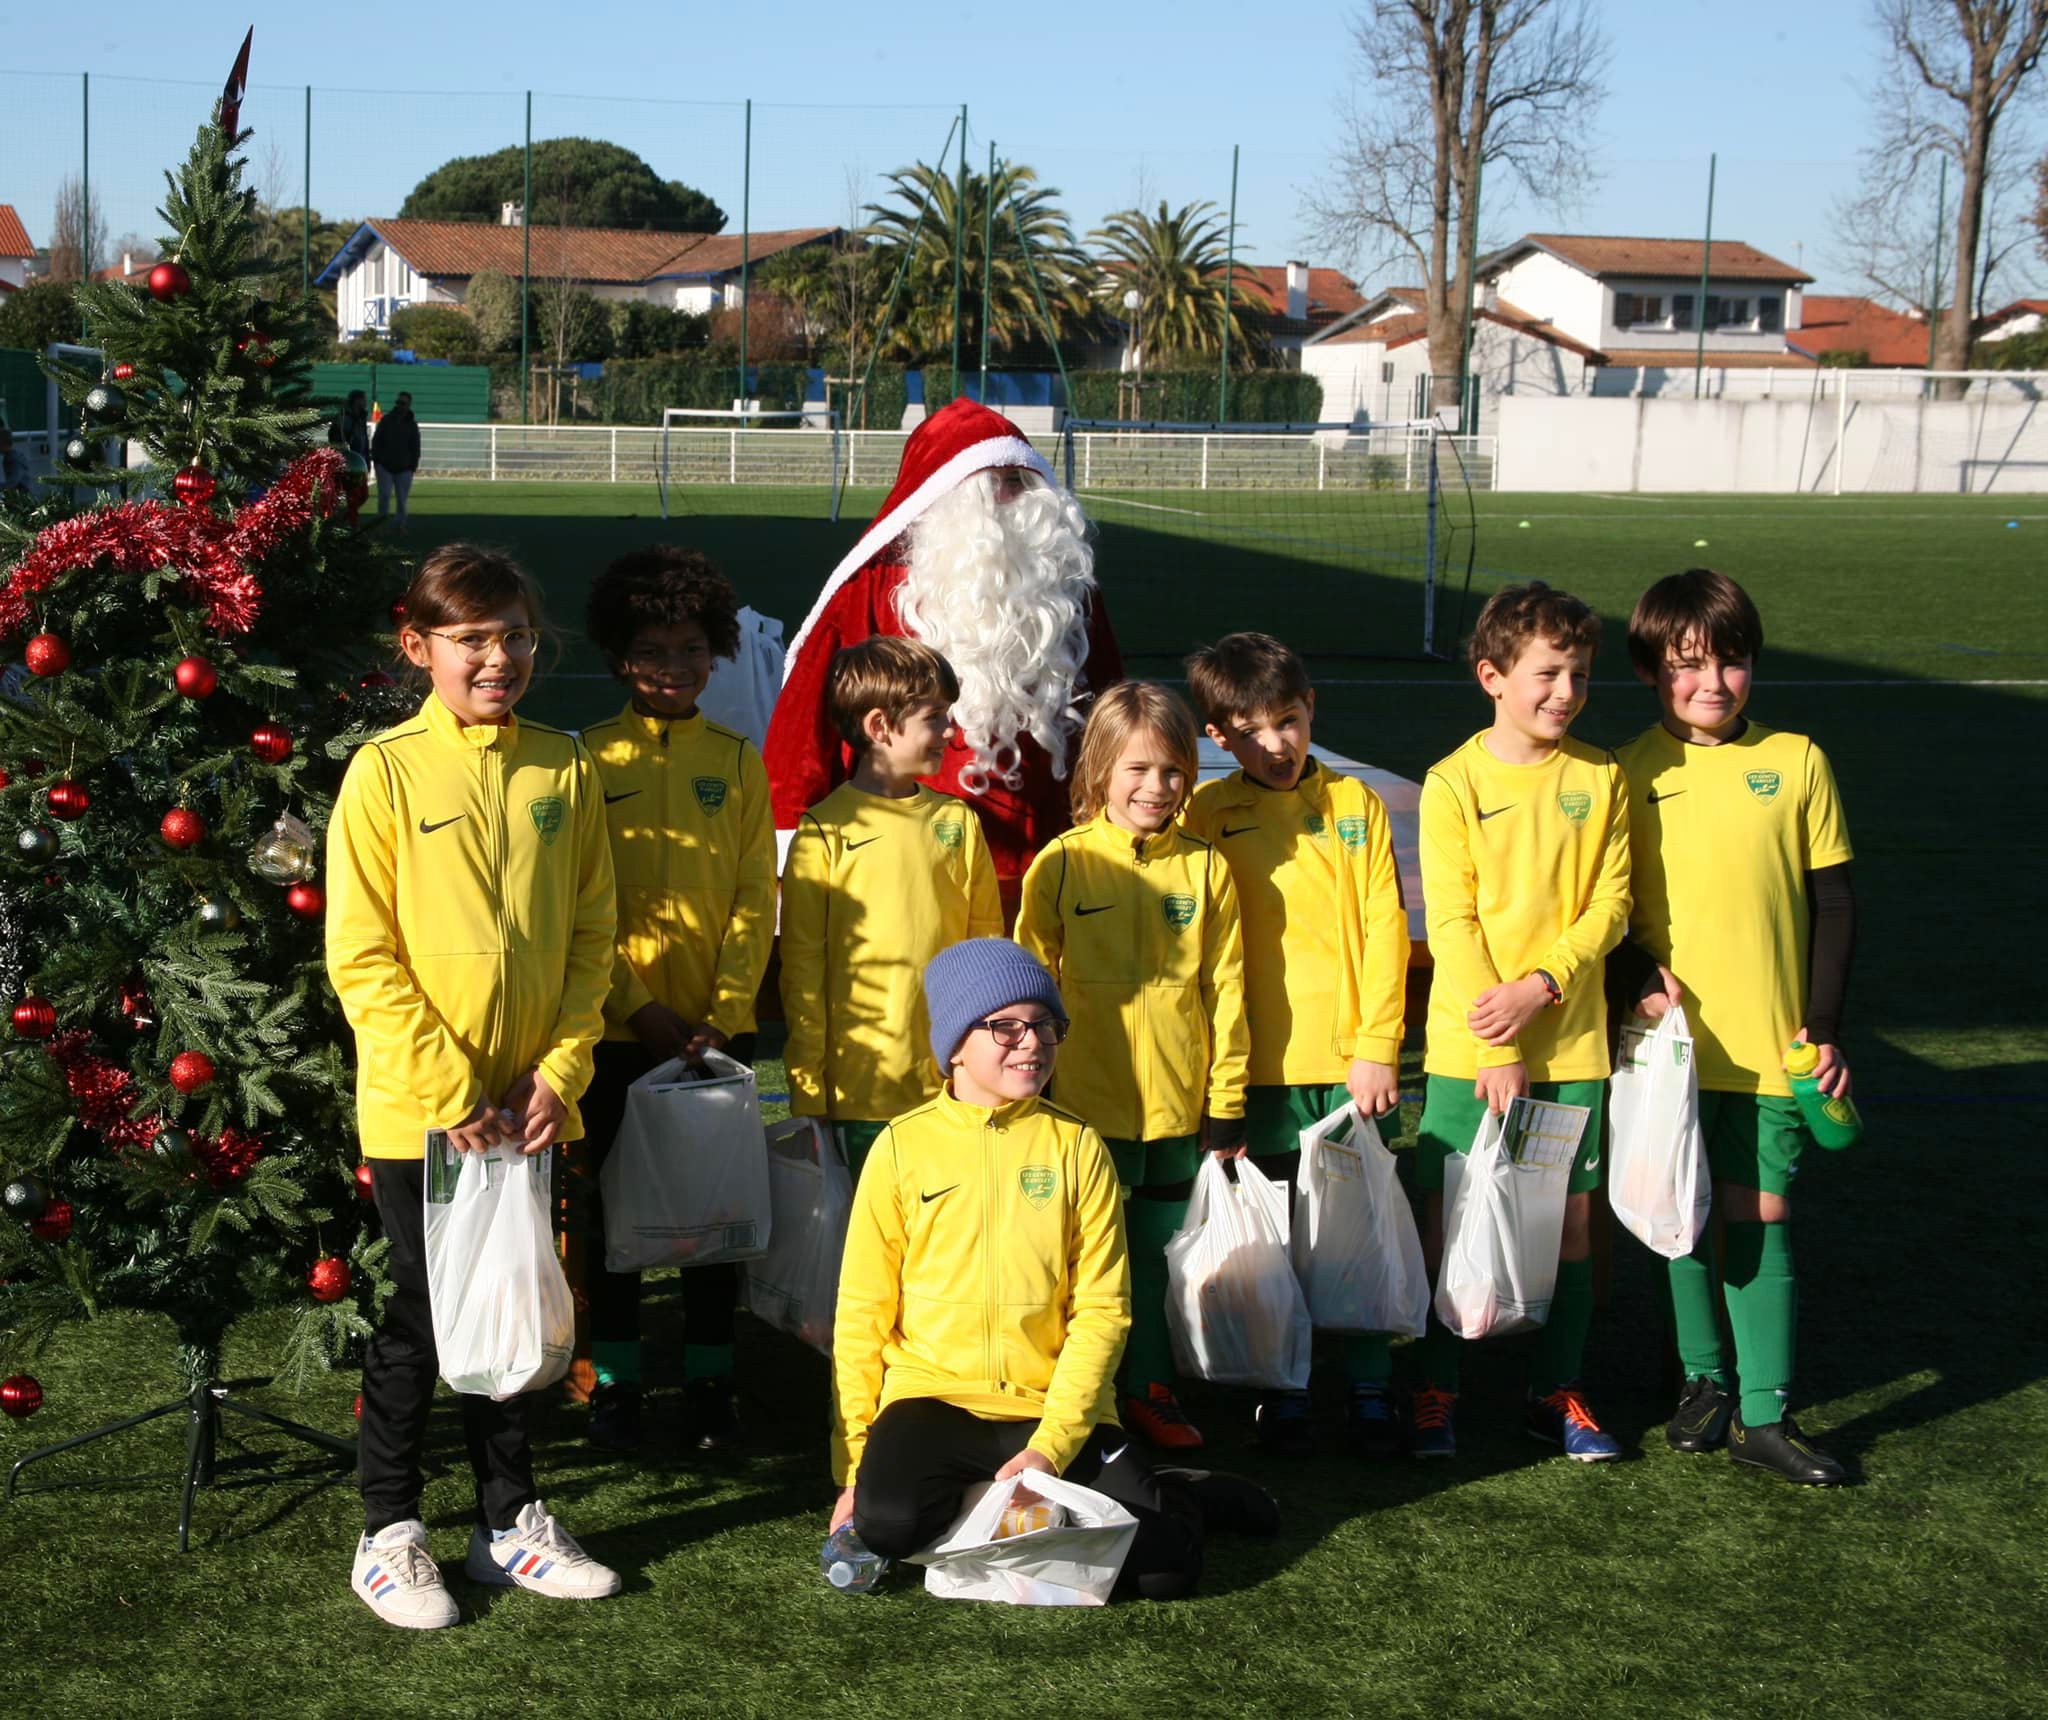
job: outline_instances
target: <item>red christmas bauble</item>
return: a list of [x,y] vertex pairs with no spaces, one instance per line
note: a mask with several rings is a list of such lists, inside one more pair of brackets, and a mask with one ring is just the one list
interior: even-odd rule
[[72,659],[69,646],[61,637],[45,631],[30,638],[24,647],[24,661],[31,672],[41,677],[52,677],[62,673],[70,666]]
[[170,1083],[180,1092],[189,1095],[197,1093],[212,1082],[216,1073],[215,1065],[207,1055],[198,1051],[184,1051],[173,1058],[169,1070]]
[[327,1256],[316,1261],[308,1274],[309,1288],[314,1300],[323,1303],[334,1303],[347,1295],[352,1285],[352,1272],[347,1262],[339,1257]]
[[46,1207],[42,1215],[32,1222],[30,1228],[33,1235],[39,1239],[51,1242],[62,1242],[68,1238],[73,1228],[74,1210],[70,1202],[54,1198]]
[[202,818],[187,808],[179,807],[167,811],[160,824],[160,836],[166,845],[177,851],[189,850],[203,841],[208,831]]
[[154,1006],[143,984],[138,980],[130,980],[122,985],[119,998],[119,1006],[122,1014],[137,1033],[143,1032],[155,1025]]
[[18,1037],[29,1040],[39,1040],[49,1037],[55,1030],[57,1020],[54,1008],[47,999],[37,995],[29,995],[14,1007],[11,1016],[13,1030]]
[[11,776],[5,769],[0,769],[0,790],[10,786],[12,780]]
[[405,623],[406,613],[406,601],[402,594],[391,603],[389,612],[393,625],[402,627]]
[[163,303],[189,292],[192,284],[189,272],[179,262],[166,260],[154,265],[147,278],[147,286],[151,296]]
[[196,462],[180,469],[173,479],[173,490],[178,499],[189,507],[199,507],[212,499],[218,488],[218,481],[212,473]]
[[23,1419],[36,1413],[43,1405],[43,1392],[39,1383],[33,1376],[18,1374],[0,1381],[0,1412],[14,1419]]
[[176,691],[184,697],[196,700],[210,697],[217,689],[218,677],[213,665],[204,657],[193,655],[184,658],[175,666],[173,678]]
[[299,882],[292,885],[287,892],[286,902],[289,909],[302,918],[316,919],[324,912],[325,902],[324,890],[316,884]]
[[265,723],[252,732],[250,739],[250,750],[262,761],[280,764],[291,756],[295,744],[290,731],[275,723]]
[[68,821],[78,819],[89,809],[91,802],[89,793],[83,784],[70,779],[62,779],[50,786],[47,796],[47,807],[52,816]]
[[122,361],[115,364],[112,371],[113,378],[117,381],[125,382],[133,378],[135,371],[134,365],[126,361]]
[[368,1161],[361,1161],[355,1168],[354,1179],[359,1196],[366,1200],[374,1198],[374,1176]]
[[360,1422],[363,1409],[363,1395],[359,1392],[354,1399],[354,1418]]

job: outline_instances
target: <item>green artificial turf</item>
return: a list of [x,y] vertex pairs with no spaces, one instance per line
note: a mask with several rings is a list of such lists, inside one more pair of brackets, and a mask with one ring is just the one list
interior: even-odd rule
[[[1818,736],[1839,772],[1856,846],[1861,932],[1848,1041],[1870,1134],[1856,1150],[1809,1159],[1796,1198],[1802,1297],[1798,1413],[1857,1480],[1841,1492],[1804,1492],[1663,1448],[1670,1397],[1650,1256],[1622,1237],[1587,1359],[1592,1399],[1629,1459],[1589,1470],[1547,1456],[1519,1432],[1520,1344],[1484,1346],[1469,1360],[1456,1463],[1359,1465],[1337,1447],[1333,1381],[1318,1378],[1321,1455],[1279,1464],[1250,1445],[1248,1394],[1189,1386],[1213,1461],[1266,1479],[1285,1508],[1277,1542],[1213,1541],[1202,1593],[1187,1603],[1054,1613],[930,1601],[909,1581],[860,1602],[827,1592],[814,1567],[826,1506],[823,1360],[745,1322],[738,1382],[751,1443],[729,1462],[685,1456],[677,1439],[679,1318],[673,1276],[650,1287],[652,1439],[641,1462],[601,1457],[580,1443],[582,1412],[547,1396],[533,1416],[544,1494],[593,1551],[626,1574],[621,1599],[582,1607],[455,1584],[467,1623],[419,1637],[379,1625],[347,1585],[358,1507],[348,1478],[307,1474],[201,1494],[194,1552],[174,1552],[179,1425],[171,1420],[32,1472],[33,1489],[0,1509],[0,1645],[18,1702],[39,1712],[378,1715],[516,1712],[842,1715],[903,1707],[934,1715],[2014,1715],[2048,1711],[2048,1556],[2041,1547],[2048,1385],[2042,1122],[2048,1099],[2039,798],[2048,638],[2041,589],[2048,510],[2025,499],[1480,496],[1474,600],[1510,577],[1542,576],[1582,592],[1610,624],[1582,734],[1616,743],[1654,718],[1621,648],[1627,605],[1651,577],[1702,561],[1736,574],[1760,600],[1770,633],[1752,715]],[[1484,720],[1483,702],[1455,667],[1378,657],[1420,634],[1415,582],[1287,557],[1222,557],[1179,535],[1104,523],[1100,572],[1137,671],[1169,676],[1184,646],[1233,625],[1267,627],[1307,649],[1320,679],[1317,740],[1413,777]],[[662,527],[651,489],[422,483],[410,548],[465,534],[513,545],[572,627],[589,578],[618,550],[666,536],[709,549],[756,607],[793,625],[877,498],[851,497],[845,521],[706,513]],[[167,1331],[121,1315],[70,1332],[35,1365],[49,1401],[33,1422],[0,1424],[0,1460],[172,1395]],[[443,1564],[460,1567],[470,1500],[453,1402],[434,1418],[427,1515]],[[586,722],[616,697],[575,637],[528,707],[550,721]],[[337,1371],[304,1395],[258,1394],[281,1411],[346,1432],[356,1379]],[[279,1326],[257,1322],[233,1336],[228,1372],[265,1372]],[[252,1425],[252,1449],[299,1461]]]

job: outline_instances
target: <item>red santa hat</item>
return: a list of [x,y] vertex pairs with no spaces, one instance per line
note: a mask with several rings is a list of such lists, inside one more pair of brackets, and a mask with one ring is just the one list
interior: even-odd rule
[[973,473],[1001,467],[1027,467],[1053,483],[1053,470],[1010,419],[962,395],[922,421],[908,437],[898,476],[876,519],[828,577],[806,619],[791,639],[785,654],[785,679],[820,615],[844,584],[912,527],[930,507]]

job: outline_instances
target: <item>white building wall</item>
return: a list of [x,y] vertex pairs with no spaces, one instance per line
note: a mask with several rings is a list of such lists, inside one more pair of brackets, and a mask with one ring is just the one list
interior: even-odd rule
[[18,257],[0,257],[0,281],[5,281],[18,288],[26,284],[26,270],[29,259]]
[[1994,342],[2039,331],[2043,326],[2044,320],[2039,314],[2028,312],[2016,316],[1994,330],[1986,333],[1982,338],[1985,342]]
[[1548,322],[1573,339],[1592,347],[1602,346],[1609,302],[1600,281],[1549,253],[1531,252],[1489,280],[1501,298],[1539,320]]

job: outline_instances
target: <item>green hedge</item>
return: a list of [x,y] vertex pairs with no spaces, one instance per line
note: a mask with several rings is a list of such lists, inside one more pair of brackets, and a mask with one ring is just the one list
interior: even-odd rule
[[[1234,373],[1230,378],[1226,414],[1229,421],[1244,423],[1312,423],[1321,421],[1323,387],[1316,376],[1285,370],[1256,370]],[[1213,368],[1148,372],[1140,417],[1169,422],[1207,423],[1218,419],[1217,371]],[[1119,389],[1125,378],[1116,371],[1096,370],[1069,373],[1072,415],[1093,420],[1118,417]]]

